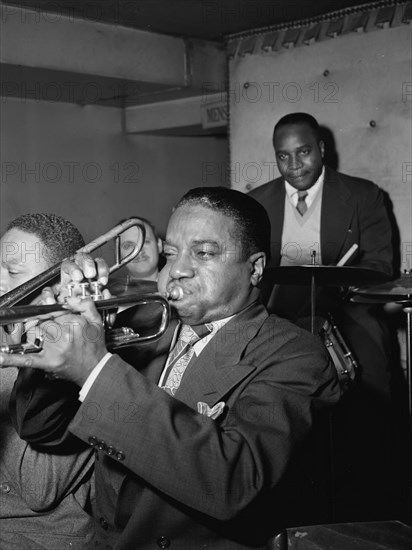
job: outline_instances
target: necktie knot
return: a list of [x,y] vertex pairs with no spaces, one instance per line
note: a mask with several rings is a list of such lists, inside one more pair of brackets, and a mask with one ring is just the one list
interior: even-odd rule
[[303,216],[306,211],[307,211],[308,207],[305,201],[306,198],[308,194],[308,192],[304,190],[300,190],[296,193],[298,193],[298,200],[297,205],[296,207],[299,213]]
[[185,344],[191,344],[198,340],[199,338],[190,325],[182,324],[180,328],[178,338],[176,344],[180,340]]
[[177,391],[186,368],[192,357],[194,352],[193,345],[212,331],[205,325],[201,325],[194,327],[183,323],[180,327],[178,337],[175,345],[169,355],[164,388],[167,391],[172,395]]

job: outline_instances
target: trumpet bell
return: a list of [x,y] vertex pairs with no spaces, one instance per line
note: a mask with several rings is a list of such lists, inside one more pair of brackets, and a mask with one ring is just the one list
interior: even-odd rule
[[[114,349],[130,346],[136,344],[155,340],[164,334],[170,320],[170,306],[168,301],[164,297],[157,293],[147,293],[138,300],[135,300],[129,307],[121,309],[117,315],[109,333],[108,347]],[[131,294],[120,296],[117,299],[123,299],[134,296]]]

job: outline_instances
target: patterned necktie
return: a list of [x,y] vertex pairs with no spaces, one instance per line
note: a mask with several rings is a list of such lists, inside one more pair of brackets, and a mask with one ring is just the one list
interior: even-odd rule
[[308,192],[303,190],[299,190],[298,193],[298,200],[296,208],[302,217],[306,212],[308,208],[307,204],[306,204],[305,200],[308,194]]
[[209,333],[210,335],[210,330],[205,326],[196,327],[197,333],[190,325],[182,324],[180,328],[179,335],[176,343],[169,356],[167,369],[165,377],[166,379],[163,389],[172,395],[175,395],[180,383],[186,368],[190,361],[194,353],[193,345]]

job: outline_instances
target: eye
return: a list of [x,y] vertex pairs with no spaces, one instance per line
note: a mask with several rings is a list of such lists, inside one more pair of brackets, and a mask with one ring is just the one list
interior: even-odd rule
[[22,273],[22,269],[17,265],[13,264],[3,264],[3,266],[7,272],[10,276],[14,276],[18,275]]
[[214,258],[219,252],[219,250],[217,246],[211,243],[205,243],[194,248],[193,251],[196,257],[197,258],[202,261],[206,261]]
[[164,247],[162,254],[166,259],[170,259],[176,256],[176,251],[175,251],[171,249],[166,247],[165,249]]
[[287,155],[282,153],[281,153],[277,155],[278,160],[283,161],[286,159]]
[[213,258],[215,255],[216,254],[210,251],[201,250],[196,252],[196,256],[202,260],[207,260]]
[[306,156],[310,154],[311,150],[309,149],[304,149],[300,151],[301,156]]

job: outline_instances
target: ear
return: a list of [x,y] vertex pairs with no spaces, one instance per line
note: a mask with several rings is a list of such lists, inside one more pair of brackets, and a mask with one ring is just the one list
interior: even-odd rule
[[321,154],[322,159],[324,158],[325,150],[325,145],[323,140],[320,140],[319,143],[319,147]]
[[249,260],[251,267],[251,282],[253,286],[257,286],[262,278],[264,269],[266,264],[266,254],[263,252],[256,252],[250,256]]
[[159,254],[161,254],[163,250],[163,243],[162,239],[158,238],[157,239],[157,246]]

